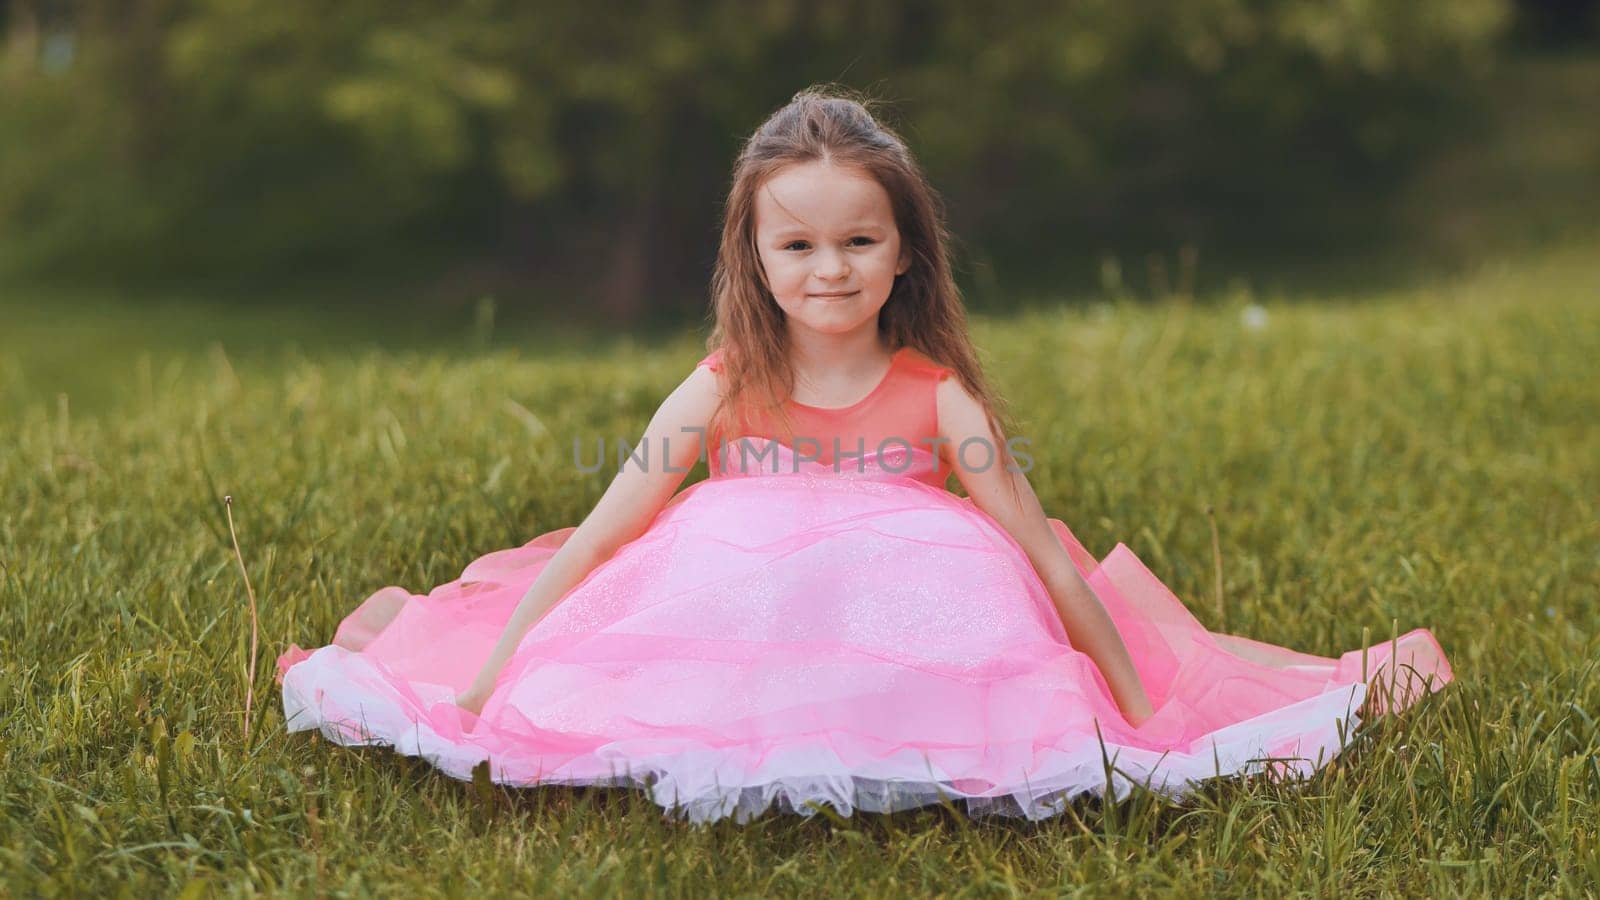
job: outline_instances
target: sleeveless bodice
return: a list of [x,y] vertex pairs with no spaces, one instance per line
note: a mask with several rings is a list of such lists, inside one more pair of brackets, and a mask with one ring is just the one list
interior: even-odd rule
[[[864,398],[846,407],[823,408],[785,400],[794,432],[782,435],[775,416],[745,409],[732,435],[708,434],[708,466],[712,477],[809,473],[858,478],[907,477],[944,489],[950,470],[939,454],[936,390],[939,382],[953,372],[913,348],[904,347],[894,352],[888,373]],[[722,352],[719,348],[698,363],[720,373]]]

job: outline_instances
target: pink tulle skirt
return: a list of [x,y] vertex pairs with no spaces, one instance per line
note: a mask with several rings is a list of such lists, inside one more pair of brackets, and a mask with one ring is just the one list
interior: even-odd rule
[[453,697],[470,684],[518,602],[573,529],[563,528],[471,561],[459,577],[420,596],[390,585],[374,593],[342,622],[332,644],[309,652],[293,647],[277,661],[289,731],[315,729],[339,744],[384,744],[465,780],[485,760],[492,780],[509,785],[600,785],[641,787],[667,811],[692,821],[746,820],[771,806],[808,815],[824,802],[839,813],[892,811],[950,800],[970,812],[1045,818],[1085,791],[1123,796],[1136,784],[1179,797],[1203,779],[1234,774],[1308,775],[1345,748],[1362,713],[1396,711],[1453,678],[1440,645],[1425,628],[1330,658],[1206,630],[1123,543],[1097,562],[1058,519],[1049,522],[1120,630],[1157,713],[1137,728],[1123,719],[1094,663],[1071,646],[1047,591],[1016,541],[968,500],[905,476],[846,477],[804,468],[797,473],[716,477],[682,490],[644,533],[592,572],[526,633],[480,716],[460,710]]

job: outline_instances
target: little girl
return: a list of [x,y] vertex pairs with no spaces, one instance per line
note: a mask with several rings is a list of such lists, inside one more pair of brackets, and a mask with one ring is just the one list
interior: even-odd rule
[[[773,115],[747,142],[736,165],[714,278],[715,325],[708,354],[656,410],[635,452],[582,523],[482,557],[425,596],[385,586],[344,619],[332,644],[309,653],[293,647],[278,661],[289,730],[316,729],[340,744],[384,743],[465,780],[483,760],[499,783],[641,786],[665,809],[700,823],[731,815],[741,823],[771,806],[811,816],[817,803],[884,812],[960,798],[969,812],[1049,817],[1080,792],[1126,794],[1133,782],[1179,796],[1205,777],[1261,771],[1307,774],[1343,749],[1360,710],[1397,710],[1452,679],[1442,650],[1426,629],[1332,659],[1207,631],[1124,544],[1097,562],[1059,519],[1047,518],[1029,485],[997,398],[981,373],[950,269],[940,203],[904,143],[854,100],[806,90]],[[676,492],[699,454],[706,452],[711,478]],[[968,497],[945,489],[953,472]]]

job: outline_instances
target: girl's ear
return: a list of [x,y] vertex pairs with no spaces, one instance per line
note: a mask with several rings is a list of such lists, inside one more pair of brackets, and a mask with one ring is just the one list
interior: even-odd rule
[[896,275],[903,275],[909,270],[911,263],[911,257],[908,251],[902,251],[896,270]]

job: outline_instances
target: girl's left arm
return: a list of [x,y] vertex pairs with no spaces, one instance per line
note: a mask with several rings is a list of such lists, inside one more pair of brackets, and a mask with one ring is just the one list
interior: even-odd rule
[[[1085,581],[1048,520],[1024,473],[1008,468],[1005,440],[991,431],[984,409],[955,377],[943,379],[936,394],[940,436],[948,442],[941,463],[953,466],[965,491],[976,506],[1003,527],[1023,549],[1049,593],[1073,647],[1087,654],[1101,670],[1121,711],[1131,724],[1139,726],[1154,712],[1122,638],[1101,601]],[[964,441],[971,439],[987,441],[994,463],[980,470],[981,460],[991,458],[988,453],[969,452],[973,467],[961,465],[957,454]]]

